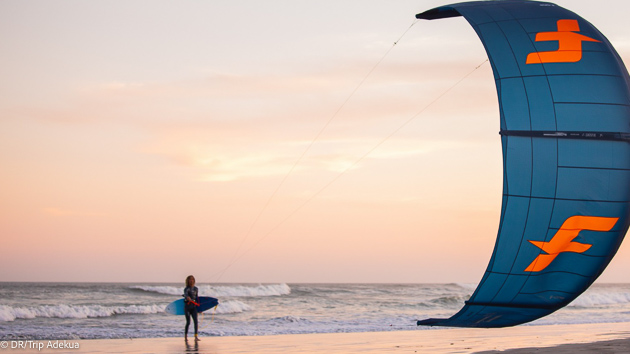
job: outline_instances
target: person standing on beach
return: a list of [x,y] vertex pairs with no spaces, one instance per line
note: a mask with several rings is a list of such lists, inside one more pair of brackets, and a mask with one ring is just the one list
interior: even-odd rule
[[197,306],[199,306],[198,289],[195,285],[196,281],[193,275],[189,275],[186,279],[185,283],[186,285],[183,296],[185,299],[185,308],[184,306],[186,322],[185,329],[185,340],[187,340],[188,331],[191,317],[192,317],[194,324],[194,331],[195,341],[199,341],[198,334],[198,317]]

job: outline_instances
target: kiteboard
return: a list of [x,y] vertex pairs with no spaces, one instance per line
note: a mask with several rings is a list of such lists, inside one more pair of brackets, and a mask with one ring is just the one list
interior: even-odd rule
[[[167,305],[165,312],[169,314],[176,315],[184,315],[185,313],[184,309],[185,305],[184,298],[174,301]],[[211,297],[205,297],[202,296],[198,297],[199,302],[199,306],[197,308],[197,312],[202,312],[214,307],[218,305],[219,302],[218,299]]]

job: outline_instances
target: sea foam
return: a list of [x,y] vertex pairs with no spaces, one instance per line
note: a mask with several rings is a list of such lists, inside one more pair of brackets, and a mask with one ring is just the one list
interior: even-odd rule
[[[216,310],[216,314],[228,314],[241,313],[247,311],[251,311],[252,307],[244,303],[239,301],[231,300],[232,301],[220,302]],[[211,310],[207,311],[210,312]]]
[[[220,298],[223,297],[254,297],[277,296],[287,295],[291,293],[291,288],[286,284],[275,284],[261,285],[228,285],[224,286],[202,285],[198,285],[200,295]],[[141,285],[139,286],[132,286],[129,288],[133,289],[169,295],[182,295],[184,287],[168,286],[157,286]]]
[[50,318],[83,318],[106,317],[123,314],[153,314],[165,311],[163,305],[133,305],[112,307],[96,305],[63,305],[41,306],[32,308],[16,307],[0,305],[0,321],[8,322],[17,319]]
[[130,286],[129,289],[139,290],[156,293],[168,295],[175,295],[182,296],[184,287],[164,286],[156,286],[142,285],[137,286]]
[[581,295],[568,306],[581,307],[592,307],[613,305],[622,304],[626,304],[630,303],[630,292],[624,292],[602,291],[602,289],[591,289]]
[[269,285],[265,285],[249,286],[245,285],[233,286],[200,286],[200,292],[206,293],[211,296],[218,297],[255,297],[278,296],[287,295],[291,293],[290,287],[286,284],[273,284]]

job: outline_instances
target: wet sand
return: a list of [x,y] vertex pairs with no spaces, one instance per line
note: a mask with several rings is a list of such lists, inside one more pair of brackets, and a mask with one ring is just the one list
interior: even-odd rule
[[78,343],[80,349],[52,349],[32,350],[4,349],[3,352],[96,353],[200,353],[226,354],[247,353],[378,353],[505,353],[513,354],[538,353],[630,353],[630,323],[612,323],[607,324],[550,325],[546,326],[522,326],[499,329],[456,329],[434,328],[405,331],[354,333],[276,335],[270,336],[214,337],[203,337],[197,344],[193,339],[185,342],[183,338],[156,338],[66,341]]

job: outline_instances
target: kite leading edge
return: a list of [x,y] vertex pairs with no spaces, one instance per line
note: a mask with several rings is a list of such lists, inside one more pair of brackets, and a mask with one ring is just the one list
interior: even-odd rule
[[430,20],[462,16],[470,23],[483,43],[492,66],[499,100],[504,179],[501,218],[496,242],[490,262],[476,290],[458,313],[447,319],[429,319],[418,321],[418,325],[466,327],[505,327],[525,323],[547,315],[567,305],[588,288],[603,271],[619,248],[629,226],[630,200],[630,77],[621,59],[610,43],[593,25],[574,13],[552,3],[520,0],[466,2],[439,7],[416,15],[419,19]]

